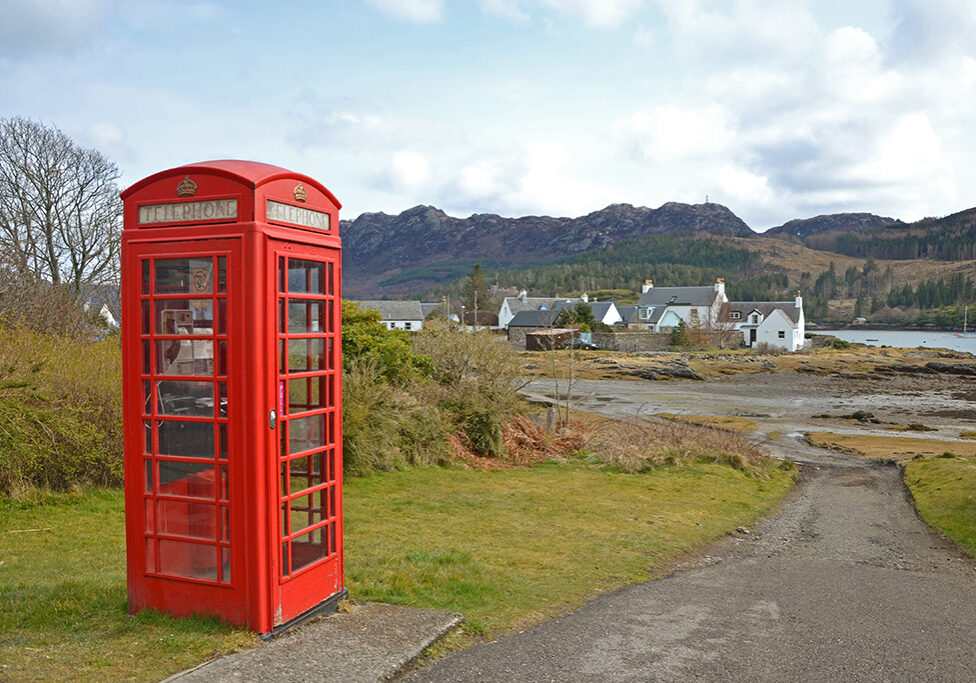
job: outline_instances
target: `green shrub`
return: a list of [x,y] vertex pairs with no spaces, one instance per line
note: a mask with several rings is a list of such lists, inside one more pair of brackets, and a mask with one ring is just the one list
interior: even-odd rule
[[117,335],[95,342],[69,336],[41,333],[21,327],[0,327],[0,496],[34,485],[63,491],[81,484],[118,485],[122,483],[122,437],[121,350]]
[[409,333],[399,330],[389,330],[381,321],[379,313],[371,310],[362,310],[354,302],[342,301],[342,350],[346,369],[354,362],[369,361],[384,380],[395,384],[402,385],[419,378],[429,376],[433,370],[430,359],[414,353],[409,338]]

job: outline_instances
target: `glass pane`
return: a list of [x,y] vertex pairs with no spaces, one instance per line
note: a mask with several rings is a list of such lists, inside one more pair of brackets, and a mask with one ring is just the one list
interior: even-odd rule
[[229,500],[229,477],[228,468],[225,464],[218,467],[220,482],[219,494],[220,500],[225,501]]
[[282,544],[282,575],[286,576],[290,575],[290,561],[288,549],[289,543],[284,541]]
[[150,493],[153,491],[153,483],[154,479],[153,474],[153,461],[148,459],[144,461],[145,475],[145,492]]
[[289,414],[293,414],[325,407],[325,400],[324,385],[326,381],[326,376],[312,377],[292,380],[288,381],[289,402],[288,407]]
[[213,375],[214,342],[209,339],[171,339],[156,341],[157,375],[191,375],[208,376]]
[[279,284],[279,291],[282,292],[286,291],[285,282],[285,257],[279,257],[278,262]]
[[166,495],[205,499],[215,499],[214,471],[211,465],[203,463],[192,463],[160,460],[158,463],[159,481],[158,495]]
[[288,303],[288,332],[292,333],[313,332],[322,332],[322,321],[325,311],[325,301],[314,301],[290,299]]
[[143,358],[142,373],[148,375],[152,373],[151,362],[151,341],[143,341],[142,344]]
[[334,300],[329,300],[328,303],[327,326],[327,332],[331,334],[335,332]]
[[222,418],[226,418],[227,414],[228,399],[227,396],[227,386],[226,382],[220,382],[217,384],[218,392],[218,416]]
[[211,293],[213,289],[212,277],[213,259],[209,257],[199,258],[157,259],[155,263],[155,294],[174,294],[183,293],[190,294]]
[[224,543],[229,541],[229,529],[230,523],[229,508],[225,506],[220,507],[221,531],[221,539]]
[[159,499],[158,504],[158,534],[176,535],[205,540],[216,540],[216,506],[211,504]]
[[198,422],[167,420],[157,420],[157,433],[159,454],[183,457],[214,458],[214,425],[210,422]]
[[217,299],[217,306],[218,315],[217,320],[217,334],[226,334],[227,328],[227,312],[226,299]]
[[144,423],[144,454],[152,454],[152,430],[150,421],[146,420]]
[[325,415],[317,415],[309,417],[289,420],[289,454],[295,454],[325,445]]
[[309,456],[301,457],[290,462],[290,493],[299,492],[326,482],[325,476],[327,472],[326,464],[326,456],[323,452]]
[[334,348],[335,339],[333,337],[329,337],[326,341],[326,364],[328,370],[335,370],[334,363],[335,359]]
[[151,280],[150,269],[150,260],[143,260],[141,265],[142,275],[142,284],[141,293],[145,295],[150,293]]
[[279,298],[279,309],[278,313],[279,327],[279,333],[285,333],[287,328],[286,303],[287,299],[283,298]]
[[290,532],[294,533],[325,520],[325,491],[319,490],[292,500],[290,506],[291,511]]
[[225,583],[231,583],[230,548],[224,547],[220,549],[221,554],[222,572],[221,582]]
[[156,573],[156,541],[153,539],[146,539],[146,570],[152,573]]
[[334,295],[334,265],[331,261],[327,265],[328,270],[327,279],[327,295]]
[[228,360],[227,351],[227,341],[217,341],[218,357],[218,375],[225,378],[227,375],[227,364]]
[[166,540],[160,539],[159,544],[159,557],[160,573],[181,577],[216,580],[217,576],[217,550],[215,546],[183,541]]
[[226,292],[226,257],[222,256],[218,258],[218,292],[222,293]]
[[218,424],[219,436],[219,458],[222,460],[226,460],[228,456],[228,429],[227,424],[223,423]]
[[324,263],[295,259],[289,259],[288,268],[288,291],[295,293],[311,293],[320,294],[324,293]]
[[147,533],[154,533],[155,525],[155,499],[151,498],[144,499],[145,521],[146,519],[145,529]]
[[177,415],[214,417],[214,406],[213,385],[209,382],[181,381],[157,381],[159,406],[159,414],[168,415]]
[[213,299],[171,299],[156,301],[157,334],[178,335],[213,335]]
[[142,320],[142,334],[146,335],[151,334],[151,307],[150,302],[147,300],[141,302]]
[[292,566],[295,571],[329,555],[328,541],[330,524],[328,527],[313,530],[291,541],[292,553]]
[[288,339],[288,371],[293,373],[325,369],[324,360],[324,339],[319,338],[315,339]]

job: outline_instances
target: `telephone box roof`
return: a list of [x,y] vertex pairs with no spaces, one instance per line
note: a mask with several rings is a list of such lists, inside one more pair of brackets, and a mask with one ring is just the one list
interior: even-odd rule
[[164,178],[195,172],[224,176],[250,186],[252,190],[271,181],[290,178],[298,180],[320,190],[340,209],[342,205],[327,188],[311,177],[273,165],[255,161],[225,159],[197,162],[161,171],[141,180],[124,190],[121,194],[123,200],[135,192]]

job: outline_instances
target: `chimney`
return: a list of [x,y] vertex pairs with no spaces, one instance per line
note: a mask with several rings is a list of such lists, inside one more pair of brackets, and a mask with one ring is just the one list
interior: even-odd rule
[[589,299],[588,295],[585,293],[583,293],[580,298],[584,303],[588,303]]
[[521,290],[518,296],[522,303],[525,303],[527,298],[527,291],[525,290]]
[[725,298],[725,287],[724,278],[717,278],[714,286],[714,290],[717,294],[718,298],[723,299]]
[[647,292],[652,288],[653,288],[653,283],[651,279],[646,279],[642,287],[642,293],[646,293]]
[[796,294],[795,303],[795,307],[802,310],[803,304],[802,298],[801,296],[801,292],[798,290]]

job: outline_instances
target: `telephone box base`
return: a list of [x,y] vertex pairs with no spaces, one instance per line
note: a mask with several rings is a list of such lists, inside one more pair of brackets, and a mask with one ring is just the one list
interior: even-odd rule
[[341,591],[298,616],[283,624],[274,628],[271,632],[267,633],[259,634],[261,639],[266,641],[275,638],[288,630],[305,622],[315,617],[328,615],[337,612],[339,602],[348,598],[348,590],[344,587]]

